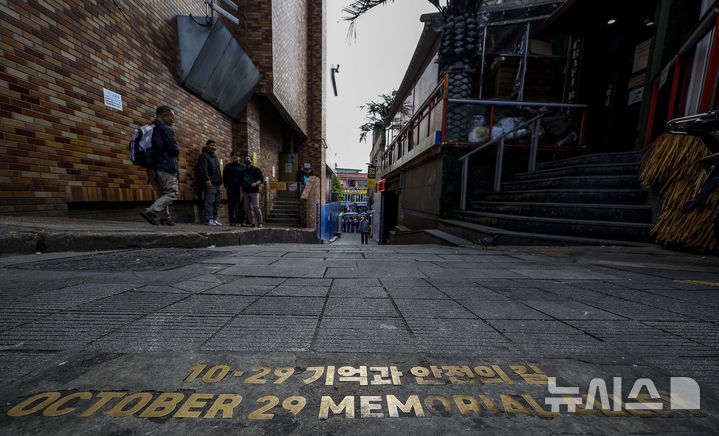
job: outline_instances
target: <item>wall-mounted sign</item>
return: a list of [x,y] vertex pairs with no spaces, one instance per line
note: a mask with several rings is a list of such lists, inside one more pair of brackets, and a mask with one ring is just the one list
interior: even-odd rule
[[103,87],[104,104],[108,107],[122,111],[123,109],[122,96],[119,94],[104,88]]

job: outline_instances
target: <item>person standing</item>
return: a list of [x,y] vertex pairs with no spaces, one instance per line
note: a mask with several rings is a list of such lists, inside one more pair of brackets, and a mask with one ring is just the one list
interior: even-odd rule
[[369,223],[366,217],[367,216],[363,216],[360,223],[361,237],[361,244],[368,244],[369,236]]
[[218,226],[222,224],[217,221],[217,217],[221,196],[220,186],[222,185],[222,177],[220,169],[219,161],[215,153],[217,148],[215,140],[208,140],[203,148],[197,164],[198,181],[204,188],[203,196],[204,202],[204,209],[206,224],[212,226]]
[[230,218],[230,225],[234,226],[238,224],[243,225],[247,223],[244,210],[243,201],[242,183],[245,175],[246,167],[241,161],[240,152],[234,151],[231,154],[231,162],[224,167],[223,178],[224,185],[226,189],[228,198],[228,210]]
[[[246,156],[244,162],[246,169],[243,184],[243,201],[245,208],[246,219],[249,227],[254,227],[256,222],[259,228],[263,228],[263,219],[259,204],[259,187],[262,185],[264,177],[260,169],[252,165],[252,161],[250,156]],[[253,210],[255,216],[253,221]]]
[[180,151],[171,127],[174,123],[174,113],[169,106],[159,106],[156,110],[156,118],[153,122],[154,127],[151,141],[157,152],[157,162],[147,170],[148,181],[152,186],[158,198],[151,206],[139,214],[153,225],[163,225],[174,226],[175,224],[171,217],[169,207],[178,197],[179,169],[177,161]]
[[298,197],[301,197],[301,195],[305,185],[305,171],[302,167],[301,165],[300,165],[296,174],[296,179],[298,186]]

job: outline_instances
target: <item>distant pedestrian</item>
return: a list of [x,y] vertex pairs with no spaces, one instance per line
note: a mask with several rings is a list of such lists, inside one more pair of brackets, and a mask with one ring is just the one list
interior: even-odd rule
[[[260,169],[252,165],[252,161],[250,156],[246,156],[244,162],[246,168],[243,184],[243,199],[246,218],[248,222],[248,226],[254,227],[256,222],[259,228],[263,228],[263,220],[262,213],[259,206],[259,187],[262,185],[264,177]],[[255,215],[253,218],[253,210]]]
[[369,222],[366,217],[362,217],[362,219],[360,223],[361,237],[361,243],[364,244],[368,244],[369,236]]
[[221,196],[220,188],[222,184],[222,177],[220,169],[219,160],[215,153],[217,148],[215,140],[208,140],[203,148],[197,164],[198,181],[204,188],[203,194],[204,204],[204,212],[206,224],[212,226],[220,226],[221,224],[217,219]]
[[157,162],[152,167],[147,169],[148,181],[152,186],[158,198],[150,207],[139,214],[153,225],[163,225],[174,226],[175,224],[171,217],[169,207],[178,197],[179,170],[177,160],[180,152],[171,127],[174,123],[174,113],[169,106],[159,106],[156,110],[156,118],[153,122],[152,146],[157,148],[158,157]]
[[230,219],[230,225],[234,226],[238,224],[242,225],[246,224],[243,199],[242,185],[246,169],[246,167],[241,161],[241,154],[234,150],[231,154],[231,162],[224,167],[223,176],[223,182],[227,192],[228,200],[228,211]]
[[301,196],[303,190],[306,183],[305,182],[305,177],[306,173],[302,166],[298,166],[298,170],[296,174],[296,179],[298,186],[298,196]]

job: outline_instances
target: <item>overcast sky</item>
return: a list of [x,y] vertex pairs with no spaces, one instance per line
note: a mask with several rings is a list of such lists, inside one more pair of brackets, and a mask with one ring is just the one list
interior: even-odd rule
[[[347,35],[349,23],[341,19],[346,15],[341,11],[352,0],[328,0],[327,5],[327,64],[328,72],[326,109],[327,113],[327,165],[333,167],[365,169],[371,149],[371,134],[365,142],[359,142],[359,126],[366,122],[366,113],[358,108],[371,100],[376,100],[378,95],[398,89],[424,26],[419,20],[420,14],[438,12],[427,0],[396,0],[385,5],[376,7],[358,19],[356,27],[356,39],[348,42]],[[341,67],[336,77],[339,96],[334,97],[328,68],[338,63]]]

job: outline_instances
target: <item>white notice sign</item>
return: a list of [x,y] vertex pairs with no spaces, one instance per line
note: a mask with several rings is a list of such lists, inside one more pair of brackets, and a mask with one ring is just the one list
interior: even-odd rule
[[106,106],[122,111],[123,109],[122,98],[120,94],[114,92],[107,89],[103,88],[104,98],[104,102]]

